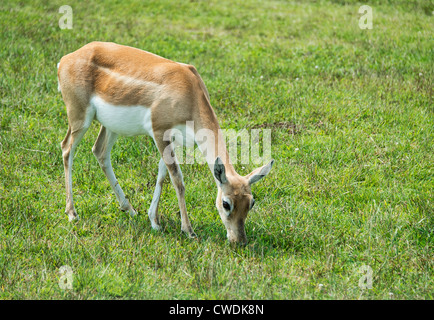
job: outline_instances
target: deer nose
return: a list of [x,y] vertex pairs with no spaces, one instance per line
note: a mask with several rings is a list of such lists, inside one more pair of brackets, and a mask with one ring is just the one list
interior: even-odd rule
[[245,233],[237,236],[232,232],[228,232],[227,234],[227,238],[230,243],[242,245],[246,245],[247,243],[247,238]]

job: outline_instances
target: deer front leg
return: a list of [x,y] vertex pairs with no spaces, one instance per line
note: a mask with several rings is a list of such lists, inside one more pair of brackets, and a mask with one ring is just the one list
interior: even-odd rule
[[167,173],[167,169],[163,159],[160,159],[159,164],[158,175],[156,184],[151,205],[148,212],[149,218],[151,222],[152,228],[155,230],[159,230],[160,228],[158,213],[158,206],[162,190],[163,183]]
[[181,170],[176,158],[174,150],[172,145],[167,141],[163,140],[164,132],[154,132],[154,138],[163,160],[169,172],[171,180],[176,192],[178,200],[178,204],[180,209],[181,221],[181,230],[188,234],[192,238],[197,237],[193,230],[187,214],[185,198],[185,187]]

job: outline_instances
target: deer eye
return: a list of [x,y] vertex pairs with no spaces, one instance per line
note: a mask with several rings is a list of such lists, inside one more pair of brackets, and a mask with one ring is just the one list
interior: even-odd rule
[[231,209],[230,206],[230,205],[227,201],[223,201],[222,205],[223,203],[223,208],[228,211]]

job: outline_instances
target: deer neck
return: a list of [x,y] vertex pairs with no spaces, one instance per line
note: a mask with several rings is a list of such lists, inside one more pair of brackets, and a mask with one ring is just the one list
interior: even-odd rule
[[214,164],[217,157],[220,157],[225,167],[226,173],[229,177],[237,174],[232,164],[227,150],[224,136],[220,127],[216,116],[207,98],[204,96],[199,108],[199,114],[194,121],[195,129],[196,141],[205,158],[211,172],[214,177]]

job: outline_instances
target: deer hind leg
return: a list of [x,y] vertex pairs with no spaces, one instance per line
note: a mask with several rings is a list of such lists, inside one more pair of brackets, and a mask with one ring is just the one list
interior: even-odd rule
[[117,134],[109,130],[102,125],[97,139],[92,149],[93,153],[97,159],[101,168],[106,176],[113,190],[120,205],[120,209],[123,211],[128,211],[131,216],[135,216],[137,213],[131,205],[125,195],[117,180],[112,167],[110,156],[112,148],[117,138]]
[[167,168],[165,164],[163,159],[160,159],[159,164],[157,181],[156,184],[151,205],[148,212],[149,218],[151,222],[152,228],[159,231],[160,227],[158,213],[158,206],[161,194],[163,183],[167,173]]
[[76,148],[80,142],[90,125],[90,122],[77,130],[75,130],[69,125],[67,133],[61,144],[64,167],[65,174],[66,196],[66,207],[65,212],[68,216],[70,221],[78,218],[77,212],[74,207],[72,187],[72,175],[73,159]]
[[169,172],[171,180],[176,192],[181,216],[181,230],[187,233],[191,237],[196,237],[196,236],[193,230],[187,214],[185,198],[185,187],[181,170],[179,165],[176,159],[175,153],[172,145],[168,141],[164,141],[164,132],[154,132],[154,136],[155,142],[158,148],[164,162]]

